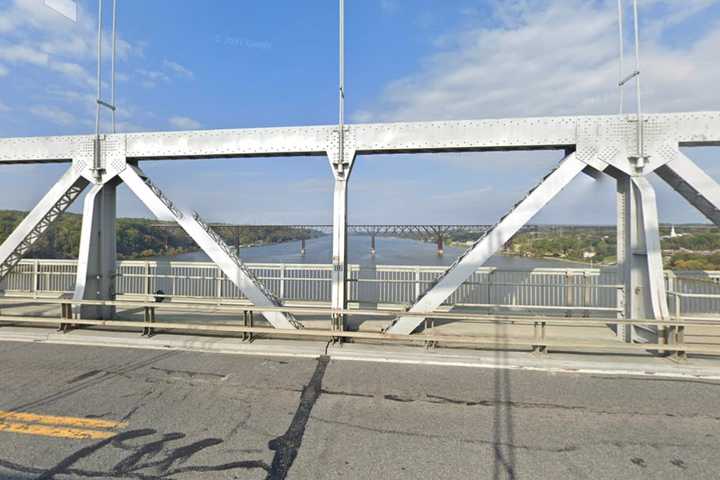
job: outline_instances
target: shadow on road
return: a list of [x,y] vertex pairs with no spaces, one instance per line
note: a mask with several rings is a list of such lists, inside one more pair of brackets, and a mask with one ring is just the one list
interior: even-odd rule
[[494,375],[494,405],[493,428],[493,480],[508,479],[513,479],[517,478],[515,470],[514,431],[512,412],[511,381],[510,375],[511,371],[507,368],[508,364],[507,335],[507,325],[503,323],[496,323],[495,328],[495,339],[498,346],[494,353],[495,366]]

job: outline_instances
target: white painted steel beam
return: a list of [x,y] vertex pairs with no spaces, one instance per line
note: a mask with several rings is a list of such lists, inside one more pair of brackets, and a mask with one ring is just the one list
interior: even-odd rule
[[30,249],[35,242],[42,236],[54,221],[66,210],[87,186],[89,182],[78,173],[72,166],[61,177],[0,246],[0,280],[2,280]]
[[[618,184],[618,235],[617,239],[618,253],[618,270],[622,275],[624,287],[621,296],[619,305],[623,308],[622,319],[639,319],[654,318],[660,320],[669,319],[665,287],[656,200],[654,190],[646,178],[641,176],[632,176],[618,173],[616,177]],[[635,325],[618,327],[616,332],[619,338],[627,342],[654,343],[658,340],[658,332],[656,327]]]
[[[348,305],[348,268],[347,247],[348,217],[347,213],[348,185],[356,157],[353,139],[349,137],[344,137],[341,146],[338,140],[335,150],[328,150],[327,155],[334,180],[333,209],[331,291],[331,307],[340,310],[346,310]],[[333,316],[333,328],[344,331],[345,325],[345,317],[341,315]],[[339,141],[339,136],[336,131],[336,137]]]
[[56,137],[34,137],[0,138],[0,164],[52,163],[70,163],[74,157],[79,145],[88,140],[92,141],[90,136],[58,136]]
[[637,200],[640,208],[641,230],[642,244],[635,246],[632,255],[645,256],[648,273],[648,280],[645,286],[648,291],[644,294],[649,296],[653,316],[645,317],[660,320],[669,320],[669,315],[663,270],[663,264],[659,228],[659,224],[655,191],[647,178],[641,176],[631,177],[637,193]]
[[[489,230],[444,273],[414,304],[408,311],[415,313],[432,313],[464,282],[508,241],[587,166],[584,162],[579,161],[573,152],[564,159],[556,169],[552,172],[505,216],[493,227]],[[410,334],[425,320],[421,317],[400,317],[387,331],[392,334]]]
[[[177,222],[208,256],[222,271],[232,283],[236,285],[255,306],[264,307],[274,307],[282,305],[243,265],[241,261],[212,229],[195,214],[181,210],[174,206],[162,193],[136,166],[128,165],[126,169],[120,173],[120,177],[140,200],[161,220],[169,220]],[[278,312],[264,312],[263,315],[274,327],[282,329],[295,329],[301,327],[300,323],[296,321],[292,315]]]
[[295,127],[196,131],[184,132],[134,133],[126,135],[127,158],[132,159],[163,159],[277,156],[291,155],[295,156],[322,155],[332,147],[335,141],[333,127],[320,126],[316,127]]
[[[331,291],[331,304],[334,309],[342,310],[347,308],[347,212],[347,193],[348,183],[347,179],[336,179],[334,183],[333,208],[332,256]],[[339,329],[341,325],[336,325]]]
[[[115,300],[116,250],[116,195],[117,179],[104,184],[94,184],[85,197],[84,203],[81,234],[76,275],[76,283],[73,300]],[[79,308],[81,318],[102,319],[109,319],[114,317],[114,307],[103,307],[85,305]]]
[[[353,144],[358,153],[378,153],[511,150],[564,149],[588,141],[631,144],[635,130],[634,116],[580,116],[456,121],[361,124],[346,126],[346,142]],[[106,142],[122,146],[128,158],[133,160],[194,158],[198,159],[290,155],[295,156],[322,155],[337,148],[337,126],[304,126],[298,127],[217,130],[178,132],[154,132],[106,135]],[[653,114],[644,116],[648,142],[661,141],[683,146],[720,146],[720,112],[695,112],[691,113]],[[11,138],[0,139],[0,164],[58,162],[68,162],[92,146],[93,136]]]
[[654,171],[675,190],[680,194],[716,225],[720,227],[720,186],[713,178],[708,175],[690,159],[679,151],[676,158]]

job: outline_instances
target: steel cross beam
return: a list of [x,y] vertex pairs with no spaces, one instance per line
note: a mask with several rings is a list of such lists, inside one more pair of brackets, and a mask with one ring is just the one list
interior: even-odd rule
[[678,151],[676,158],[657,169],[656,173],[676,191],[680,194],[716,225],[720,227],[720,187],[716,181],[708,175],[686,156]]
[[2,280],[23,257],[50,226],[73,202],[83,191],[89,182],[78,173],[74,168],[70,168],[47,193],[0,246],[0,280]]
[[[584,144],[591,149],[605,148],[597,152],[601,158],[611,154],[606,147],[618,148],[633,145],[636,122],[633,115],[613,115],[456,121],[361,124],[345,126],[345,158],[340,162],[332,158],[331,165],[343,164],[351,168],[355,154],[413,153],[428,152],[542,150],[566,150]],[[338,126],[299,127],[115,134],[102,135],[103,159],[117,153],[132,161],[280,156],[338,156]],[[665,163],[667,147],[688,146],[720,146],[720,112],[694,112],[690,113],[652,114],[645,115],[647,151],[654,153],[655,163]],[[92,159],[94,135],[14,138],[0,139],[0,164],[29,163],[68,163],[78,158]]]
[[[177,222],[223,272],[245,295],[254,305],[262,307],[274,307],[281,306],[281,302],[254,277],[244,266],[241,261],[228,245],[195,213],[185,212],[179,209],[168,199],[164,195],[157,186],[150,181],[138,167],[129,165],[120,173],[120,177],[130,189],[155,215],[158,219]],[[291,314],[270,311],[262,314],[274,327],[284,329],[294,329],[302,327]]]
[[[527,223],[553,198],[579,174],[586,168],[587,164],[578,160],[574,152],[563,160],[557,168],[544,178],[540,184],[529,192],[527,196],[517,204],[494,226],[490,229],[469,249],[454,262],[446,271],[413,305],[408,311],[412,313],[432,313],[456,290]],[[387,331],[392,334],[410,334],[423,322],[425,318],[414,316],[400,316]]]

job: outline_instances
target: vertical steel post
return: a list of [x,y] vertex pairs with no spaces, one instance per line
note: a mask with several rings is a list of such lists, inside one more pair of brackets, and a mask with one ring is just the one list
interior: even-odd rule
[[[622,174],[617,177],[618,187],[618,228],[617,243],[618,271],[622,273],[624,287],[622,301],[618,302],[624,306],[623,317],[628,320],[638,320],[649,319],[666,320],[668,316],[658,229],[654,193],[644,178]],[[625,341],[647,342],[654,343],[658,338],[658,328],[638,325],[628,326],[618,325],[617,330],[618,336]]]
[[[347,307],[347,179],[336,177],[334,191],[333,220],[332,293],[332,309],[343,310]],[[344,315],[334,315],[333,320],[333,328],[342,330],[344,326]]]
[[[102,185],[95,185],[85,198],[78,265],[74,300],[114,300],[116,289],[116,193],[117,181],[112,181]],[[113,318],[115,311],[114,307],[84,305],[80,309],[80,314],[82,318],[105,319]]]
[[[339,78],[338,101],[339,105],[338,132],[338,148],[336,152],[328,152],[335,177],[333,208],[333,229],[332,282],[331,305],[333,309],[342,310],[347,309],[347,183],[352,166],[350,162],[346,165],[344,114],[345,90],[345,61],[344,57],[345,35],[344,0],[339,0]],[[343,331],[345,320],[344,315],[334,314],[332,320],[332,328]]]
[[[632,316],[631,295],[632,289],[631,274],[631,265],[629,260],[630,236],[632,194],[630,176],[623,175],[617,178],[617,188],[616,199],[617,205],[616,254],[617,274],[625,287],[618,290],[618,307],[624,309],[618,313],[618,320],[629,320]],[[616,324],[616,331],[617,337],[626,342],[630,342],[632,327],[625,324]]]

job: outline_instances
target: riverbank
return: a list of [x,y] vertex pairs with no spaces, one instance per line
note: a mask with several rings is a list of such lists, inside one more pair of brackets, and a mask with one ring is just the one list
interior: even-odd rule
[[[434,244],[406,238],[376,237],[376,252],[374,256],[370,251],[371,243],[370,237],[361,235],[349,235],[348,240],[348,263],[358,264],[363,268],[371,268],[378,265],[399,265],[448,266],[466,249],[448,245],[445,249],[444,255],[438,255]],[[302,254],[300,241],[293,241],[250,247],[241,247],[239,257],[245,262],[258,263],[319,264],[326,265],[332,263],[332,236],[324,235],[305,241],[305,253]],[[527,270],[537,268],[567,268],[571,266],[567,262],[554,259],[536,259],[500,254],[492,257],[485,265],[507,270]],[[156,258],[163,260],[206,262],[210,260],[201,250],[171,257],[161,256]],[[587,266],[578,264],[579,269]]]

